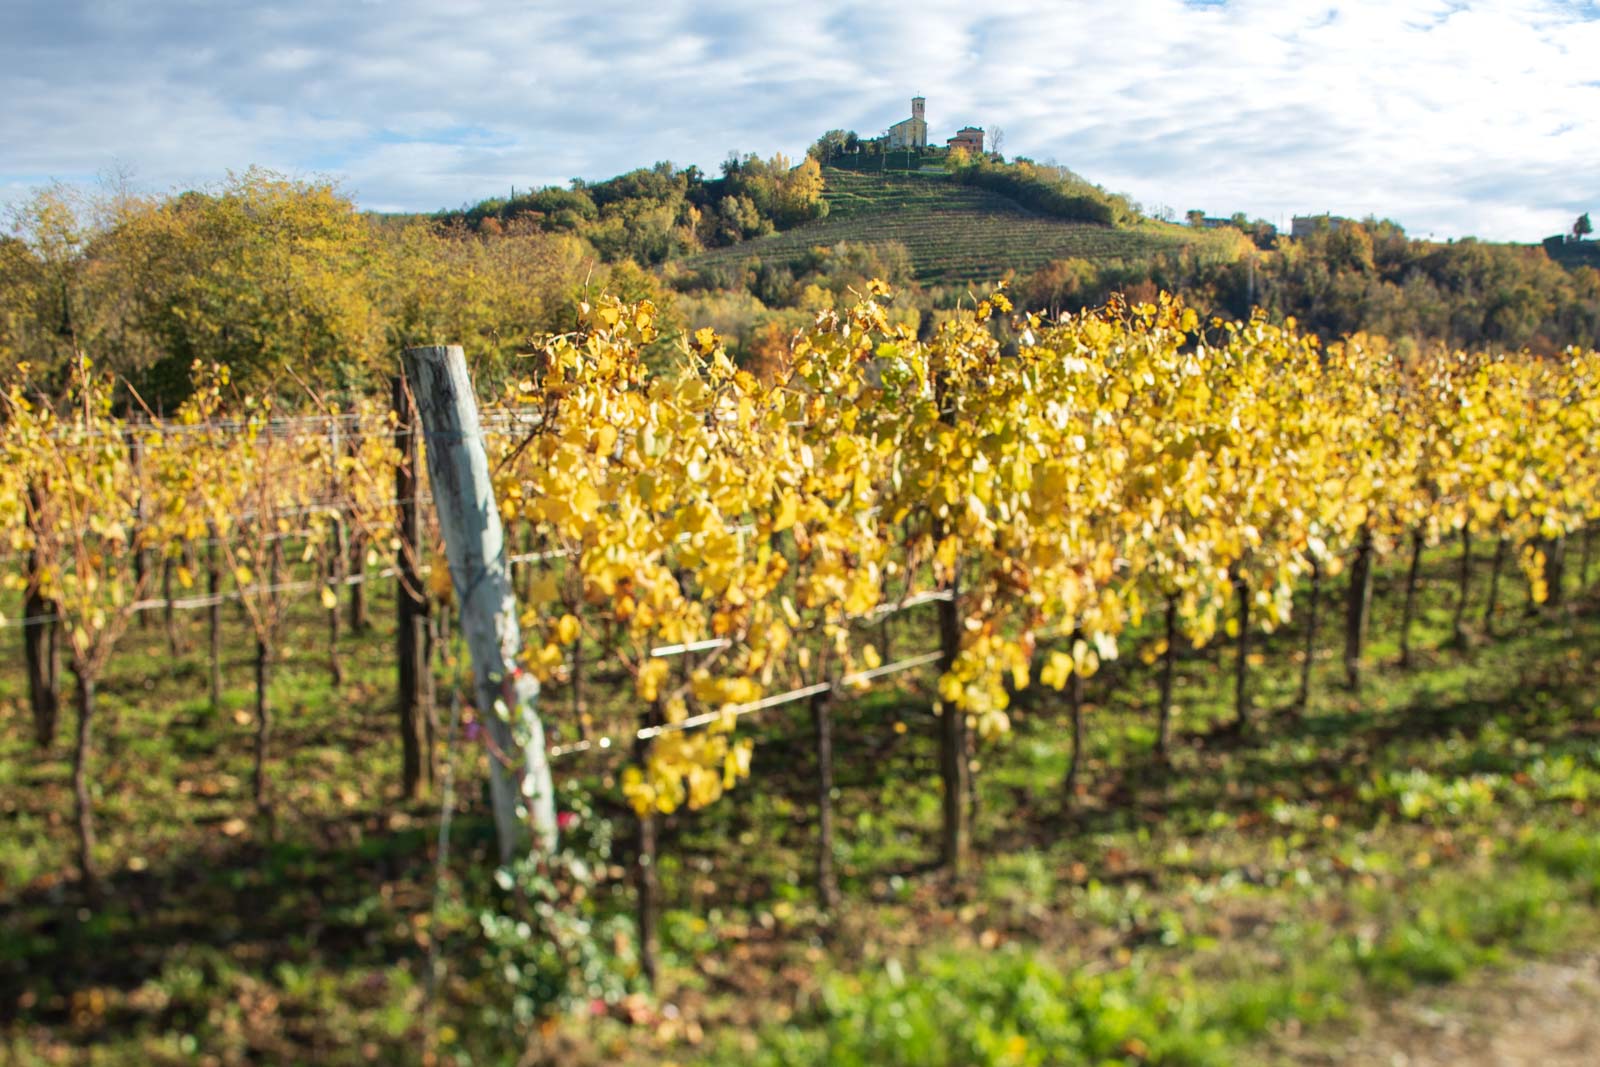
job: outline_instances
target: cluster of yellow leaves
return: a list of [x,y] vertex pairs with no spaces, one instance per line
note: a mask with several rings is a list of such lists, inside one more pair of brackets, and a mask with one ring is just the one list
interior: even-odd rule
[[[278,623],[283,599],[273,577],[289,561],[308,562],[334,549],[333,530],[382,530],[385,553],[393,523],[394,452],[390,416],[384,407],[365,401],[334,432],[331,419],[279,419],[271,399],[239,394],[226,367],[194,365],[195,394],[168,418],[112,414],[120,383],[81,358],[69,392],[55,403],[43,403],[24,366],[3,399],[5,417],[0,439],[5,504],[0,506],[0,528],[15,551],[31,555],[31,566],[8,573],[7,584],[21,589],[31,579],[64,622],[74,664],[97,672],[141,600],[151,596],[165,566],[170,566],[179,589],[192,590],[204,558],[230,576],[257,634],[269,636]],[[325,603],[333,588],[322,588]]]
[[[1406,358],[1364,337],[1331,347],[1264,320],[1202,325],[1193,311],[1172,298],[1045,323],[1033,315],[1014,318],[1004,292],[950,317],[924,342],[886,313],[887,287],[875,286],[853,307],[820,311],[765,382],[735,370],[711,330],[692,335],[677,375],[650,376],[637,355],[652,335],[650,306],[603,305],[585,332],[556,340],[542,355],[543,375],[517,395],[543,412],[538,444],[503,474],[503,505],[580,562],[528,607],[532,621],[580,612],[617,637],[611,652],[631,666],[642,702],[712,710],[780,687],[825,682],[880,660],[866,653],[863,624],[905,596],[942,587],[958,595],[960,643],[937,686],[941,703],[990,738],[1007,730],[1009,696],[1034,678],[1058,689],[1117,655],[1120,636],[1152,604],[1173,604],[1182,632],[1197,643],[1213,639],[1240,595],[1250,597],[1253,620],[1269,629],[1289,619],[1294,584],[1315,564],[1329,574],[1364,536],[1384,547],[1419,531],[1431,541],[1475,523],[1512,539],[1555,538],[1593,517],[1599,357],[1575,351],[1559,362],[1436,351]],[[685,795],[665,783],[709,781],[724,754],[658,740],[631,794],[661,811]],[[737,699],[680,678],[651,647],[722,640],[703,662],[718,677],[752,684]],[[534,669],[559,672],[565,656],[543,655]],[[1036,655],[1050,638],[1069,636],[1068,649]],[[1532,574],[1541,564],[1537,549],[1523,556]]]

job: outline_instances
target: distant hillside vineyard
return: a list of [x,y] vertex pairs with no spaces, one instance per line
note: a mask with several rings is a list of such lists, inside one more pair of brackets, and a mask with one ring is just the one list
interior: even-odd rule
[[1153,227],[1126,228],[1047,217],[997,193],[954,181],[946,173],[865,173],[831,167],[824,169],[824,195],[829,207],[826,218],[774,234],[701,253],[684,260],[689,269],[738,264],[756,258],[767,264],[795,264],[813,248],[846,243],[869,245],[901,244],[907,249],[917,282],[931,284],[993,281],[1010,270],[1025,274],[1059,259],[1076,258],[1094,262],[1142,259],[1186,244],[1182,234]]

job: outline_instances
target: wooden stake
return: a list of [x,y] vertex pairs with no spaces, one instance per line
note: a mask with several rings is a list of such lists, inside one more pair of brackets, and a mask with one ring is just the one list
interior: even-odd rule
[[553,852],[558,842],[553,786],[543,727],[537,712],[538,680],[516,667],[522,644],[503,531],[496,503],[474,395],[463,351],[458,345],[407,349],[404,360],[425,435],[427,465],[460,611],[461,627],[473,660],[478,711],[491,740],[510,766],[503,766],[499,755],[491,759],[491,798],[502,862],[511,860],[523,835],[519,827],[519,808],[524,806],[536,849]]

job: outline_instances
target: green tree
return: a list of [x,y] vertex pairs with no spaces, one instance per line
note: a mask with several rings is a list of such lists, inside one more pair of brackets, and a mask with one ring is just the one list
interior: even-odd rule
[[139,295],[144,323],[160,339],[164,354],[142,382],[145,395],[173,406],[189,394],[189,370],[195,362],[227,364],[244,388],[295,388],[293,376],[318,386],[344,389],[368,382],[388,369],[379,365],[384,338],[374,274],[381,274],[383,250],[371,221],[332,183],[298,181],[254,167],[211,192],[187,192],[128,223],[126,237],[148,252],[146,278]]
[[1580,241],[1593,232],[1593,228],[1589,213],[1586,212],[1577,217],[1573,227],[1573,233],[1575,238]]

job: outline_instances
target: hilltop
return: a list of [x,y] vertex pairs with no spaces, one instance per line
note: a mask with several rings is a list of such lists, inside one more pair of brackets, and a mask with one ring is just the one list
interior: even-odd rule
[[1157,252],[1178,250],[1193,241],[1194,232],[1148,221],[1124,226],[1053,218],[1000,193],[958,182],[948,172],[876,173],[829,167],[822,169],[826,216],[790,229],[686,257],[684,264],[691,271],[759,259],[762,263],[795,265],[815,247],[848,243],[872,246],[902,244],[910,257],[913,278],[921,284],[989,283],[1009,272],[1029,273],[1055,260],[1074,258],[1096,263],[1145,259]]

